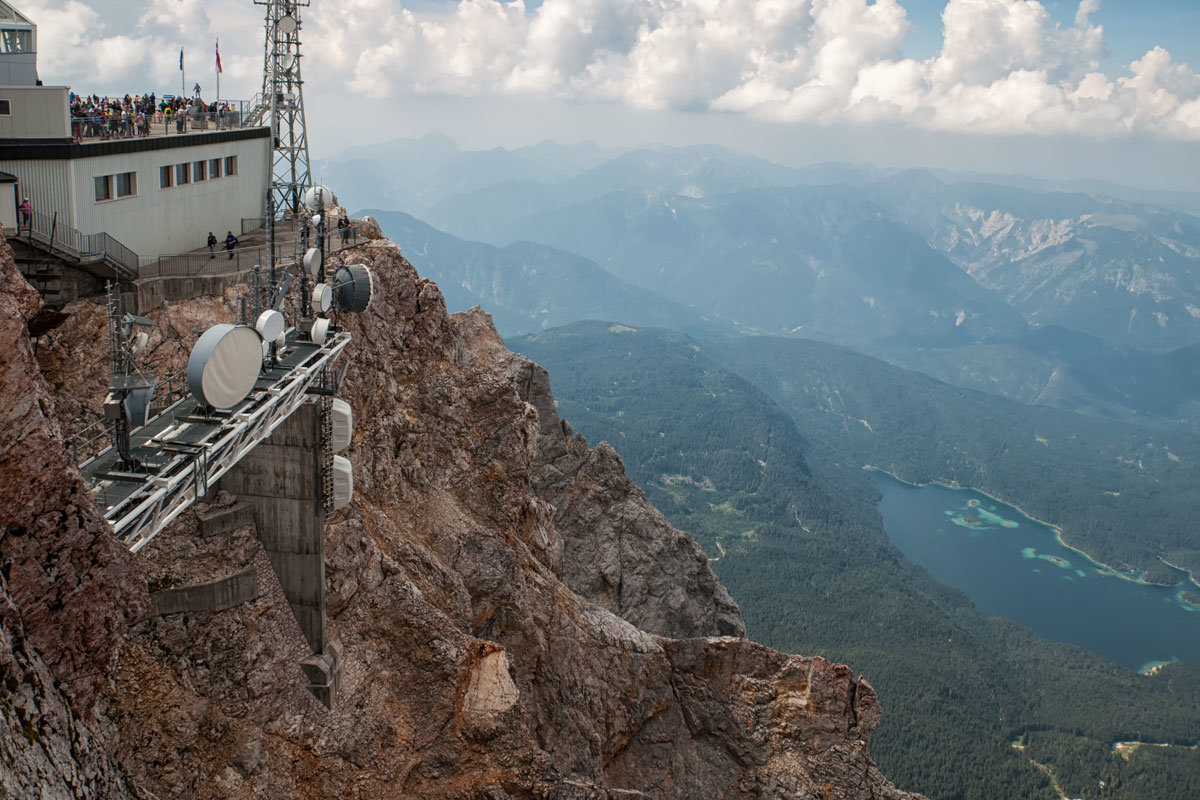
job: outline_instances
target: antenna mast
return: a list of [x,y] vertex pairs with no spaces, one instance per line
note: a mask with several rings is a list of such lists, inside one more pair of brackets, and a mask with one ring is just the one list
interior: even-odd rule
[[291,209],[293,214],[300,212],[304,191],[311,183],[309,153],[305,122],[301,73],[300,32],[300,8],[310,6],[309,0],[254,0],[255,4],[266,7],[265,30],[265,48],[262,102],[269,107],[269,120],[272,136],[271,190],[275,214]]

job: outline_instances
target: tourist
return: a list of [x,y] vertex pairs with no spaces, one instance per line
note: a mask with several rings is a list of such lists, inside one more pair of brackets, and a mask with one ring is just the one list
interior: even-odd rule
[[238,239],[233,234],[230,229],[225,240],[225,247],[227,251],[229,260],[232,260],[234,256],[234,250],[238,243]]

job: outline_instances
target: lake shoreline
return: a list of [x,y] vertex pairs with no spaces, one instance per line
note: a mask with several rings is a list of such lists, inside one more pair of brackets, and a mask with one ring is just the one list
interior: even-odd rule
[[[939,486],[947,489],[973,491],[997,502],[1015,509],[1028,519],[1052,529],[1058,542],[1064,547],[1081,555],[1091,563],[1101,568],[1110,576],[1142,585],[1169,588],[1157,583],[1146,581],[1141,576],[1118,570],[1114,567],[1099,561],[1080,548],[1068,543],[1063,537],[1062,529],[1059,525],[1034,517],[1026,512],[1018,505],[981,489],[935,480],[924,483],[917,483],[905,480],[883,468],[875,465],[865,464],[862,469],[881,472],[898,481],[912,487]],[[1156,556],[1162,563],[1187,575],[1189,581],[1200,590],[1200,576],[1188,570],[1169,563],[1161,556]]]

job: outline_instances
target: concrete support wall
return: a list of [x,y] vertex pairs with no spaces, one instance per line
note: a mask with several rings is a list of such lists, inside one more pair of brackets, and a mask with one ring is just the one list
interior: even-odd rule
[[324,568],[324,516],[317,473],[320,437],[318,408],[313,404],[305,404],[295,411],[267,440],[253,449],[222,481],[222,487],[235,494],[252,508],[258,538],[268,555],[299,625],[313,653],[322,655],[326,650],[326,590]]
[[154,615],[160,615],[185,612],[218,611],[231,608],[237,605],[254,600],[258,595],[256,568],[252,567],[231,576],[207,583],[155,592],[150,595]]

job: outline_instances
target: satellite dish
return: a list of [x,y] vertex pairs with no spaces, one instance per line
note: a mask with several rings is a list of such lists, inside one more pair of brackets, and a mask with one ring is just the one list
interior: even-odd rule
[[332,426],[331,445],[334,453],[340,452],[350,444],[353,434],[353,415],[351,405],[342,398],[333,398],[331,405],[331,420]]
[[322,219],[322,215],[318,213],[313,215],[311,219],[311,222],[314,227],[320,226]]
[[328,312],[332,305],[333,299],[333,290],[330,285],[323,283],[317,283],[312,290],[312,297],[311,306],[313,314]]
[[353,492],[353,470],[351,462],[343,456],[334,455],[333,460],[333,509],[337,510],[348,504],[352,500]]
[[334,302],[340,312],[360,312],[366,309],[369,304],[372,294],[372,280],[371,273],[365,265],[357,264],[339,267],[335,273],[333,282],[334,290]]
[[139,332],[134,336],[130,346],[131,355],[136,356],[140,355],[146,348],[148,341],[148,334],[144,332]]
[[310,334],[313,342],[319,346],[323,345],[328,334],[331,322],[328,318],[317,318],[313,322]]
[[285,333],[286,324],[284,316],[278,310],[268,309],[263,311],[257,319],[255,327],[264,342],[272,342]]
[[277,24],[279,31],[285,34],[289,34],[293,33],[299,28],[299,24],[295,17],[289,15],[285,15],[279,19]]
[[303,263],[306,270],[311,278],[316,279],[323,263],[323,256],[320,250],[316,248],[309,248],[306,252],[303,258]]
[[231,408],[244,399],[253,388],[261,369],[261,337],[256,330],[245,325],[219,324],[210,328],[200,337],[189,356],[187,368],[187,381],[189,389],[198,402],[219,409]]
[[315,212],[333,205],[334,199],[332,191],[323,185],[315,185],[306,190],[303,201],[306,208],[310,211]]

